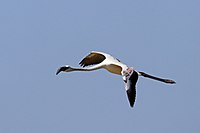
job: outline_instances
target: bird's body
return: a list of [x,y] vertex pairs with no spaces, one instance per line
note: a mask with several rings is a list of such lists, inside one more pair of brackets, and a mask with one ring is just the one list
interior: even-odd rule
[[[133,107],[135,100],[136,94],[136,90],[135,86],[138,79],[138,76],[142,76],[147,77],[152,79],[161,81],[163,82],[172,84],[176,82],[175,81],[167,79],[164,79],[152,76],[143,72],[138,72],[131,67],[129,67],[117,59],[110,55],[102,52],[93,51],[88,55],[79,63],[83,68],[74,68],[67,65],[61,67],[57,70],[56,75],[62,71],[66,72],[79,71],[91,71],[104,68],[105,69],[110,72],[114,74],[121,75],[123,78],[125,84],[125,88],[127,93],[129,102],[131,107]],[[85,68],[86,66],[90,66],[90,67]],[[90,65],[94,65],[92,66]]]
[[89,55],[84,58],[79,64],[84,67],[87,66],[94,65],[96,66],[92,66],[89,68],[87,69],[91,69],[95,68],[98,69],[103,68],[114,74],[122,75],[122,71],[127,69],[129,67],[127,66],[119,61],[119,60],[108,54],[102,52],[92,51]]

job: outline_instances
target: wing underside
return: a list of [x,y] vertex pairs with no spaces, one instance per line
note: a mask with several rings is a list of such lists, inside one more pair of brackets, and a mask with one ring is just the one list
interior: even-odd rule
[[129,102],[131,107],[133,107],[136,99],[136,83],[138,79],[138,73],[135,71],[133,71],[131,75],[128,77],[127,78],[126,86],[126,90]]

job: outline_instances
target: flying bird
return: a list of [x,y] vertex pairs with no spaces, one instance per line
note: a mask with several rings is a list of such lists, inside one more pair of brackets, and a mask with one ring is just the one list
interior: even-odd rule
[[101,52],[93,51],[88,55],[78,64],[84,68],[75,68],[68,65],[63,66],[58,69],[56,73],[57,76],[60,72],[85,71],[93,71],[99,69],[105,69],[110,72],[114,74],[121,75],[125,84],[125,89],[128,97],[128,101],[129,101],[131,107],[133,107],[135,102],[136,96],[136,84],[139,76],[143,76],[144,77],[149,78],[163,82],[169,84],[175,84],[176,82],[172,80],[168,79],[165,79],[153,76],[143,72],[137,71],[132,67],[130,67],[126,65],[116,58],[108,54]]

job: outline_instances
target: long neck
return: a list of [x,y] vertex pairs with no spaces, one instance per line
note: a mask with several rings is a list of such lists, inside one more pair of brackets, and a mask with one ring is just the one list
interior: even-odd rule
[[147,74],[143,72],[139,72],[139,73],[141,76],[149,78],[160,81],[166,83],[173,84],[177,83],[174,81],[169,79],[165,79],[157,77]]
[[93,67],[85,68],[77,68],[71,67],[70,71],[91,71],[96,70],[101,68],[102,67],[98,67],[92,66]]
[[71,68],[70,72],[71,71],[93,71],[91,69],[83,68]]

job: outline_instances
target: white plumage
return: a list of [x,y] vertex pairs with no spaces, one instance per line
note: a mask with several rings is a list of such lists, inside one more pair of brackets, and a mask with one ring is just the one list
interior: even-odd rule
[[[138,76],[142,76],[146,77],[163,82],[173,84],[175,83],[175,81],[167,79],[164,79],[152,76],[143,72],[138,72],[131,67],[129,67],[117,59],[110,55],[105,53],[96,51],[93,51],[88,55],[79,63],[83,68],[74,68],[68,65],[63,66],[58,69],[56,73],[56,75],[60,73],[61,71],[65,72],[80,71],[91,71],[103,68],[114,74],[121,75],[123,78],[125,85],[125,87],[130,105],[132,107],[134,106],[136,95],[136,88],[135,86],[138,79]],[[86,66],[90,66],[91,67],[86,67]]]

